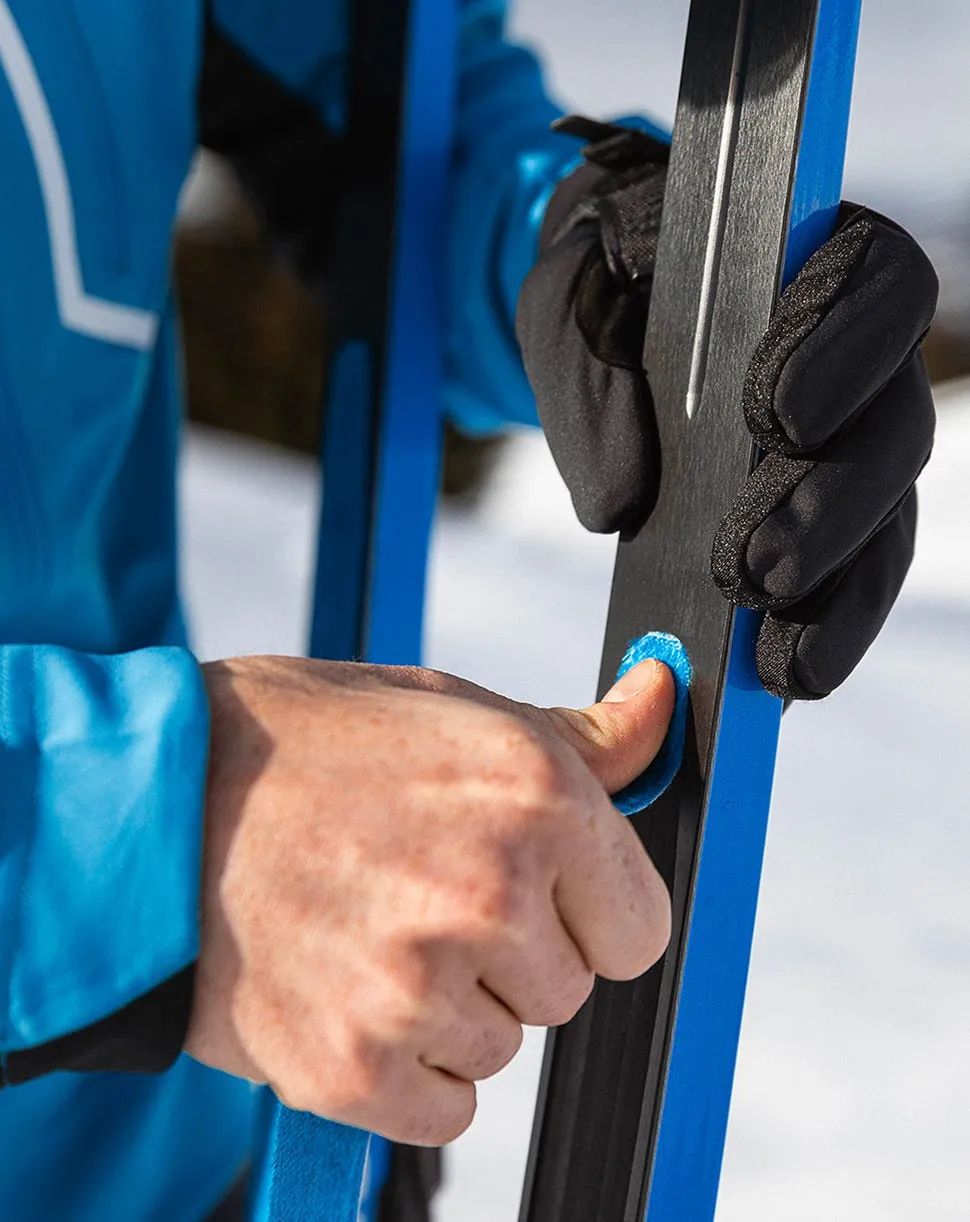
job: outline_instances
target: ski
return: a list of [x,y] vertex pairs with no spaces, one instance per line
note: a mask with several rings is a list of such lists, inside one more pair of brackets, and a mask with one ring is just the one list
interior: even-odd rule
[[635,826],[671,890],[674,934],[666,957],[640,980],[624,985],[600,981],[577,1018],[548,1037],[519,1222],[710,1222],[714,1215],[758,893],[781,707],[760,685],[754,665],[755,614],[733,611],[710,580],[710,549],[716,526],[757,458],[739,407],[747,361],[768,322],[776,294],[831,231],[839,198],[861,0],[692,0],[644,360],[655,398],[662,442],[663,480],[658,505],[645,528],[618,546],[599,690],[610,687],[627,644],[651,628],[673,632],[685,643],[694,666],[687,745],[678,781],[652,808],[635,817]]
[[[439,310],[448,167],[452,141],[457,23],[455,0],[355,0],[351,13],[348,96],[341,191],[336,220],[334,272],[329,285],[331,330],[321,448],[322,492],[309,653],[310,657],[403,664],[420,663],[428,547],[439,485],[443,385]],[[309,1217],[350,1222],[423,1222],[426,1207],[412,1189],[434,1179],[427,1152],[411,1152],[350,1128],[286,1109],[266,1090],[261,1106],[260,1134],[248,1209],[251,1222],[295,1222]]]

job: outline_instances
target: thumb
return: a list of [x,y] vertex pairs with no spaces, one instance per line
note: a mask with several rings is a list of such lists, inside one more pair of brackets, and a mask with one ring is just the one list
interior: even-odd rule
[[653,659],[642,662],[629,670],[600,701],[584,710],[556,708],[545,711],[552,731],[577,752],[590,770],[610,794],[615,793],[636,779],[651,763],[661,748],[674,710],[676,691],[673,675],[666,665]]

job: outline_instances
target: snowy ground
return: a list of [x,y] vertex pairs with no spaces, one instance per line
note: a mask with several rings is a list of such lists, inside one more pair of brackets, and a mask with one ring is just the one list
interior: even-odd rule
[[[943,394],[937,455],[924,476],[921,551],[908,589],[871,656],[850,683],[823,705],[796,708],[786,718],[720,1209],[719,1222],[966,1222],[970,1204],[970,704],[970,385]],[[520,698],[549,703],[587,703],[594,686],[612,559],[611,543],[587,536],[575,525],[540,436],[523,434],[511,446],[494,487],[478,511],[442,515],[434,551],[428,661]],[[304,637],[315,493],[314,465],[299,458],[196,430],[188,439],[184,483],[186,586],[199,649],[205,658],[241,652],[298,652]],[[525,1155],[542,1041],[536,1035],[510,1069],[482,1089],[480,1115],[449,1158],[449,1185],[439,1209],[442,1222],[513,1222]]]

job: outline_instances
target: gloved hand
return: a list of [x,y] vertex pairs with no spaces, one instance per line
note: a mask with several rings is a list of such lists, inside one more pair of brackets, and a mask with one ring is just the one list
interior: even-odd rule
[[[916,241],[895,224],[868,210],[844,203],[835,235],[813,256],[779,300],[769,327],[752,356],[739,409],[766,456],[739,492],[712,541],[712,577],[723,593],[738,605],[767,611],[756,649],[759,674],[767,689],[787,699],[817,699],[829,693],[851,673],[873,641],[895,601],[912,558],[916,523],[915,480],[931,452],[935,412],[920,345],[935,312],[938,286],[934,270]],[[540,256],[519,294],[516,330],[546,436],[581,522],[593,532],[634,531],[647,519],[659,492],[660,457],[652,398],[641,360],[666,174],[667,148],[641,132],[570,118],[560,126],[590,140],[583,165],[560,184],[550,201],[540,240]]]

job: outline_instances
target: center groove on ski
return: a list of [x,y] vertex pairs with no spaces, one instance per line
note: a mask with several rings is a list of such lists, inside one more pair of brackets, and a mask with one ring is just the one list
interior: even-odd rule
[[739,119],[739,93],[742,81],[751,7],[751,0],[742,0],[738,16],[730,80],[725,107],[711,215],[701,288],[700,301],[685,409],[688,419],[693,417],[698,406],[706,377],[715,299],[729,199],[729,189],[737,142]]

